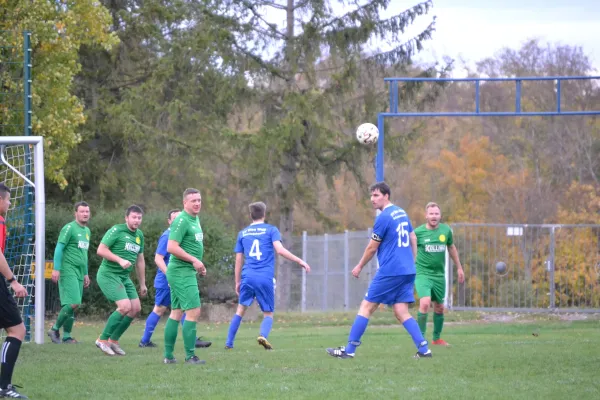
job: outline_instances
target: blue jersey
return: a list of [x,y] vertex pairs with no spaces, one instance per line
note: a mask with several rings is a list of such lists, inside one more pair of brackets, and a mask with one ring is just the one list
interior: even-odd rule
[[386,207],[376,218],[373,230],[372,239],[380,243],[377,254],[379,264],[379,268],[377,272],[378,276],[394,276],[416,274],[415,264],[410,241],[410,234],[413,230],[411,223],[405,211],[401,208],[393,204]]
[[242,271],[242,278],[249,277],[266,278],[273,279],[275,270],[275,251],[273,242],[282,240],[279,230],[275,227],[269,224],[263,223],[254,223],[239,232],[235,248],[235,253],[244,253],[245,261]]
[[[170,227],[162,234],[158,241],[157,249],[155,254],[162,256],[166,265],[168,265],[169,261],[170,255],[167,251],[168,239],[170,231]],[[164,273],[157,266],[157,272],[154,283],[154,288],[169,288],[168,284],[167,279]]]

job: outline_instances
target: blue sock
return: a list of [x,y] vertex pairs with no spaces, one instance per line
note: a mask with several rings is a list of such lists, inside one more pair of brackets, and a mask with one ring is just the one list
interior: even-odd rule
[[360,340],[366,329],[369,321],[369,319],[363,316],[357,315],[351,329],[348,339],[348,343],[346,347],[346,353],[351,354],[355,353],[357,346],[361,344]]
[[227,347],[233,348],[233,344],[239,327],[242,320],[242,317],[236,314],[235,314],[231,321],[228,333],[226,344]]
[[185,311],[182,315],[181,322],[180,320],[182,327],[184,323],[186,318],[186,314]]
[[428,351],[427,343],[422,335],[419,327],[417,322],[413,318],[409,318],[402,324],[406,330],[411,336],[415,345],[419,352],[424,353]]
[[157,314],[155,312],[151,312],[148,317],[146,321],[145,329],[141,340],[142,343],[147,343],[149,342],[151,338],[155,328],[159,321],[161,317]]
[[273,322],[273,318],[271,317],[264,317],[264,318],[261,324],[260,331],[260,336],[267,338],[272,328]]

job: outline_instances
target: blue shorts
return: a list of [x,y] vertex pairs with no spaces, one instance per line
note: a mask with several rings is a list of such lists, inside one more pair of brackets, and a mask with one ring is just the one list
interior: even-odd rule
[[161,306],[170,307],[171,303],[171,292],[169,287],[165,288],[156,288],[155,295],[155,305],[157,306]]
[[400,303],[411,303],[415,302],[414,293],[414,288],[415,274],[410,275],[390,276],[380,276],[376,275],[369,287],[364,299],[370,302],[388,305],[392,305]]
[[239,304],[248,307],[252,304],[255,298],[263,312],[273,312],[275,300],[274,297],[274,288],[275,284],[273,279],[257,278],[243,278],[240,287]]

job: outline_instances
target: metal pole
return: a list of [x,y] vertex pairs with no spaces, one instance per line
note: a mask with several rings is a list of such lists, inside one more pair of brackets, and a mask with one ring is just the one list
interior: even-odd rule
[[[306,312],[306,270],[302,269],[302,273],[301,296],[301,312]],[[302,258],[306,263],[307,255],[307,232],[303,230],[302,237]]]
[[555,275],[554,270],[555,272],[555,227],[552,225],[550,235],[550,257],[548,262],[548,266],[550,283],[549,293],[550,297],[550,308],[552,309],[556,308],[555,299]]
[[323,311],[327,311],[328,301],[328,268],[329,264],[328,243],[328,234],[324,234],[324,275],[323,282],[324,286],[323,289],[323,296],[322,307]]
[[24,136],[30,136],[32,132],[32,126],[31,122],[32,116],[32,102],[31,85],[32,81],[31,76],[31,70],[32,66],[31,59],[31,33],[28,31],[24,31],[23,36],[24,42],[23,46],[24,58],[23,72],[24,96]]
[[349,235],[348,230],[345,230],[344,237],[344,310],[348,311],[349,307],[349,273],[350,275],[349,266]]
[[43,139],[39,137],[39,142],[35,145],[34,154],[35,200],[35,260],[37,268],[35,270],[35,342],[38,344],[44,344],[45,293],[45,194],[44,171],[44,162]]

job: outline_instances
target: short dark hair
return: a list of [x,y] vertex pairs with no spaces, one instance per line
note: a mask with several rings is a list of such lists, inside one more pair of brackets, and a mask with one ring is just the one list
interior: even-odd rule
[[388,197],[391,197],[391,191],[389,185],[383,181],[382,182],[378,182],[370,186],[370,192],[373,192],[377,190],[383,195],[388,195]]
[[83,201],[80,201],[74,204],[74,211],[77,212],[79,207],[89,207],[89,204],[87,202]]
[[8,192],[9,194],[11,190],[11,189],[3,183],[0,183],[0,197],[4,198]]
[[128,216],[132,213],[138,213],[143,215],[144,213],[141,207],[137,205],[130,205],[126,210],[126,214],[124,215]]
[[266,210],[266,204],[262,202],[254,202],[249,205],[249,208],[252,220],[254,221],[265,218]]
[[187,188],[183,193],[183,199],[185,200],[186,197],[191,194],[196,194],[196,193],[200,194],[200,191],[198,189],[192,188]]
[[179,212],[181,212],[181,210],[179,209],[171,209],[173,210],[169,210],[167,216],[167,220],[171,219],[172,214]]

